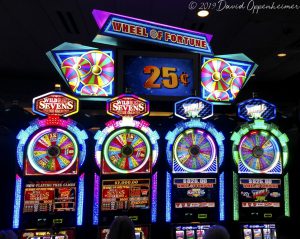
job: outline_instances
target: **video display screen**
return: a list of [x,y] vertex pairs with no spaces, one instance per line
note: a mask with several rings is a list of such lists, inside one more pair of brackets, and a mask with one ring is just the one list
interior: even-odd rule
[[240,178],[240,188],[241,208],[254,208],[252,207],[260,208],[258,207],[265,208],[277,208],[281,207],[282,196],[281,179],[267,178]]
[[256,224],[254,225],[243,225],[243,238],[246,239],[277,239],[276,229],[275,224]]
[[174,205],[176,209],[183,208],[215,208],[218,197],[217,178],[173,178],[174,200]]
[[102,197],[101,210],[104,211],[125,210],[130,209],[149,209],[150,205],[150,179],[124,179],[120,180],[102,180]]
[[[146,226],[135,226],[135,239],[149,239],[149,228]],[[107,239],[108,233],[109,233],[109,229],[107,228],[102,228],[100,231],[100,239]]]
[[196,87],[195,88],[196,76],[195,71],[197,59],[193,54],[156,53],[142,52],[123,53],[123,59],[122,57],[124,71],[122,76],[124,83],[123,89],[128,89],[138,95],[143,96],[183,97],[194,96]]
[[30,182],[25,185],[24,196],[24,202],[23,213],[49,212],[74,212],[76,208],[76,183],[71,181],[39,181],[37,182]]
[[206,229],[207,231],[210,227],[210,225],[191,225],[187,226],[177,226],[175,230],[175,238],[178,239],[203,239]]
[[59,230],[59,232],[54,234],[49,230],[50,231],[42,230],[29,230],[22,232],[21,237],[21,239],[75,239],[75,231],[71,229],[68,229],[64,230]]

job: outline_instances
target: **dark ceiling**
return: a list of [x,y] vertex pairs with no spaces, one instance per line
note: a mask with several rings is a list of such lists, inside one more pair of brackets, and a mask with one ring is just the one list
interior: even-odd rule
[[[211,44],[215,54],[244,53],[259,65],[254,77],[250,79],[240,94],[238,100],[246,99],[252,96],[252,92],[256,92],[258,96],[277,104],[280,110],[287,114],[299,109],[300,96],[297,85],[300,78],[300,2],[296,0],[292,1],[280,1],[286,5],[291,6],[298,3],[299,10],[267,9],[253,13],[250,8],[255,5],[272,4],[272,1],[262,0],[226,1],[228,7],[233,8],[235,3],[244,4],[243,10],[223,9],[225,1],[212,0],[208,1],[174,0],[149,0],[145,1],[139,0],[50,0],[0,0],[0,29],[1,33],[0,42],[0,78],[4,87],[0,96],[7,105],[14,100],[18,100],[20,104],[30,106],[32,98],[36,96],[52,90],[54,83],[61,83],[65,87],[63,81],[46,56],[46,52],[64,42],[80,43],[84,45],[97,46],[97,44],[92,42],[97,32],[97,27],[91,13],[93,9],[103,10],[203,32],[213,34]],[[215,3],[215,9],[210,11],[209,17],[203,19],[196,16],[196,11],[204,3]],[[280,51],[285,51],[287,56],[279,59],[276,54]]]

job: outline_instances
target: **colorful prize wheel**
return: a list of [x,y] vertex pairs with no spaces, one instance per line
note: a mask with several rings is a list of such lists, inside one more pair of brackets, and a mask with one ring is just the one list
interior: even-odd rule
[[84,163],[86,152],[86,146],[85,141],[88,137],[85,131],[78,128],[75,122],[70,119],[59,119],[54,123],[48,119],[38,119],[31,122],[29,127],[25,130],[22,130],[17,136],[19,140],[17,155],[19,165],[23,170],[23,163],[25,166],[25,175],[58,175],[63,174],[74,175],[78,173],[78,168]]
[[230,66],[225,60],[218,58],[214,58],[210,60],[209,60],[203,64],[201,71],[202,86],[209,92],[212,93],[216,90],[221,91],[226,91],[229,89],[229,85],[231,80],[232,79],[227,77],[223,78],[222,71]]
[[223,143],[224,137],[222,133],[216,131],[212,125],[198,120],[192,120],[188,122],[182,122],[176,125],[176,128],[165,137],[168,139],[167,154],[169,163],[172,167],[173,173],[194,173],[198,172],[209,173],[216,173],[218,169],[218,163],[222,163],[224,156],[224,147]]
[[76,163],[78,154],[78,150],[79,148],[75,138],[70,133],[63,129],[58,128],[47,128],[37,133],[30,141],[28,145],[27,150],[28,159],[32,167],[38,172],[42,174],[60,174],[66,171],[72,167]]
[[282,170],[285,166],[287,162],[288,151],[287,144],[288,139],[286,135],[281,133],[276,125],[267,123],[262,120],[256,120],[252,123],[243,125],[240,130],[232,135],[233,145],[233,155],[235,162],[238,166],[238,173],[257,173],[280,174],[282,173]]
[[132,127],[132,123],[126,124],[126,121],[117,121],[111,120],[109,126],[102,131],[98,131],[94,138],[98,140],[95,147],[96,153],[96,161],[98,165],[102,170],[103,173],[120,173],[124,174],[129,173],[150,173],[151,169],[155,164],[158,156],[158,145],[157,140],[159,137],[156,131],[152,131],[148,126],[149,124],[144,121],[133,121],[135,127]]
[[105,161],[109,166],[112,170],[122,173],[132,173],[137,171],[141,169],[147,162],[149,160],[151,151],[150,142],[146,135],[141,131],[134,128],[119,128],[108,137],[104,144],[104,157]]

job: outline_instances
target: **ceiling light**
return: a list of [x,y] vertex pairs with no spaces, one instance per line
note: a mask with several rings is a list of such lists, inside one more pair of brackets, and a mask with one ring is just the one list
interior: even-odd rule
[[276,55],[279,57],[285,57],[287,54],[283,52],[281,52]]
[[197,15],[200,17],[207,17],[209,15],[209,11],[205,10],[201,10],[197,12]]

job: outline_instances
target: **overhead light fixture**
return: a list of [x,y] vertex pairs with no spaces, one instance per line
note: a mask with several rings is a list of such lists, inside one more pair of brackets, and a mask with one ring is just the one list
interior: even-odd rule
[[197,12],[197,15],[200,17],[207,17],[209,15],[209,11],[205,10],[201,10]]
[[276,55],[279,57],[285,57],[287,54],[283,52],[281,52]]

